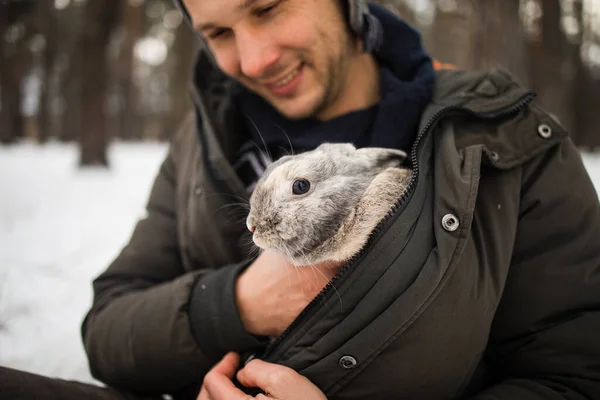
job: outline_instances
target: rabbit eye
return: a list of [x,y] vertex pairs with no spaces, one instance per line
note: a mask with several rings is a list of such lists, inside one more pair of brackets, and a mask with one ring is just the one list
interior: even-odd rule
[[308,192],[310,188],[310,183],[308,180],[304,179],[299,179],[293,182],[292,190],[294,195],[300,195],[304,194]]

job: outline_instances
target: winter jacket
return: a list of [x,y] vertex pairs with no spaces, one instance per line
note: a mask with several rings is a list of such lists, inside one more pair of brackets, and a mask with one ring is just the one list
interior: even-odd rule
[[522,88],[503,72],[438,71],[434,98],[425,112],[409,159],[415,172],[409,190],[375,231],[365,248],[345,267],[279,338],[269,345],[244,331],[234,299],[234,279],[250,263],[241,245],[247,238],[246,227],[226,205],[248,196],[230,164],[239,144],[234,133],[240,122],[228,90],[229,81],[201,53],[196,70],[194,97],[196,108],[175,137],[154,184],[147,206],[147,215],[137,225],[130,241],[111,265],[94,282],[94,303],[81,328],[92,374],[109,385],[134,391],[194,399],[204,375],[225,352],[233,350],[291,367],[315,383],[331,399],[600,399],[600,207],[597,195],[574,144],[559,123],[538,106],[533,94]]

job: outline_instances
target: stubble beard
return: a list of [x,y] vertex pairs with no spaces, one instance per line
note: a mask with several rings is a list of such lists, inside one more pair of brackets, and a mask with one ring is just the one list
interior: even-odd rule
[[[337,33],[336,37],[328,37],[327,42],[333,44],[325,54],[329,54],[325,62],[326,67],[323,72],[321,84],[323,88],[323,92],[319,102],[314,107],[310,114],[312,116],[316,116],[321,115],[338,102],[344,85],[350,83],[346,82],[348,72],[352,58],[354,55],[353,43],[347,32],[343,31]],[[344,43],[337,49],[334,48],[337,43]]]
[[[323,68],[320,70],[314,62],[316,54],[312,52],[301,52],[300,59],[306,68],[312,68],[315,73],[315,85],[321,86],[321,94],[313,106],[304,112],[289,118],[292,119],[299,119],[317,117],[325,112],[331,107],[341,100],[340,98],[344,84],[352,84],[346,80],[352,59],[356,54],[355,44],[349,31],[341,30],[332,34],[321,31],[320,36],[324,38],[325,42],[329,46],[324,46],[323,52],[324,56]],[[279,101],[271,96],[253,88],[249,85],[243,85],[265,99],[276,109],[285,115],[284,111],[280,106]],[[340,42],[342,44],[337,47]]]

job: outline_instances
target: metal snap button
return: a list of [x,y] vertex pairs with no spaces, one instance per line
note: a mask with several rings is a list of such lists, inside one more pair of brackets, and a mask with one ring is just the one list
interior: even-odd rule
[[450,232],[454,232],[458,229],[460,224],[458,219],[455,215],[451,214],[446,214],[442,219],[442,225],[444,229]]
[[203,192],[201,187],[199,186],[197,186],[194,191],[194,193],[196,196],[200,196],[202,193]]
[[540,136],[544,138],[548,138],[552,136],[552,131],[551,127],[546,124],[540,124],[538,127],[538,132]]
[[493,151],[489,152],[489,155],[492,160],[496,162],[499,160],[499,154],[496,152]]
[[339,363],[342,368],[346,369],[350,369],[354,368],[357,364],[357,360],[354,357],[350,356],[344,356],[340,358]]

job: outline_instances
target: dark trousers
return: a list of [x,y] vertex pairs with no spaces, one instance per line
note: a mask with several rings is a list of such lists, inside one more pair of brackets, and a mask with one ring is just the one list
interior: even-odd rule
[[16,370],[0,366],[0,400],[114,400],[155,400],[162,399],[162,396],[158,397],[151,397],[137,396],[107,388],[97,386],[78,382],[51,378]]

